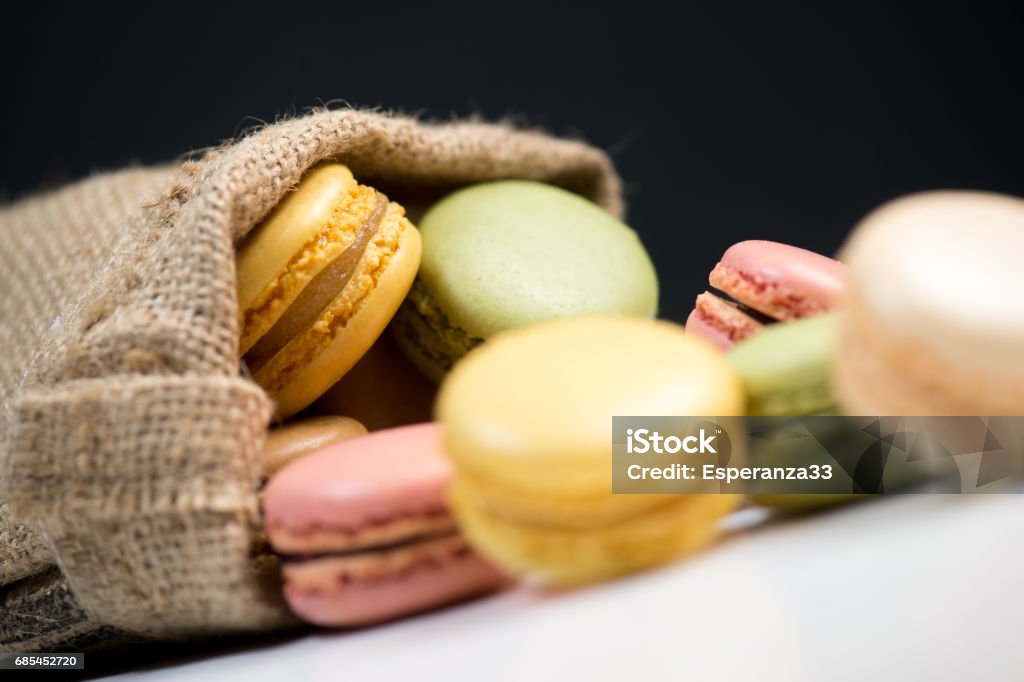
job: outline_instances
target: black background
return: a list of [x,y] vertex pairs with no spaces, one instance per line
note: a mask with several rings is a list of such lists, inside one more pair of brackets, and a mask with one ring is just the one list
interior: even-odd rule
[[297,3],[223,5],[137,2],[134,6],[38,6],[6,16],[2,54],[6,83],[2,120],[4,148],[0,189],[7,199],[126,163],[168,160],[190,149],[213,145],[256,124],[339,99],[356,105],[394,108],[440,118],[477,113],[492,118],[508,116],[562,134],[579,135],[611,152],[628,186],[629,218],[652,252],[662,282],[662,315],[682,321],[712,266],[727,245],[744,238],[770,238],[833,254],[857,219],[886,199],[919,189],[965,187],[1024,194],[1023,13],[1011,3],[960,8],[818,4],[802,8],[771,3],[645,6],[635,1],[606,6],[478,2],[462,6],[384,2],[307,7]]

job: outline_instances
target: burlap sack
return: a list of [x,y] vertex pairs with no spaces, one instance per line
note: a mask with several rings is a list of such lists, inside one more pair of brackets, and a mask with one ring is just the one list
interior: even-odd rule
[[511,176],[555,183],[589,198],[617,215],[622,209],[619,181],[606,155],[585,144],[478,122],[434,124],[378,113],[326,110],[270,126],[183,164],[100,175],[63,190],[18,202],[0,210],[0,400],[0,565],[0,650],[49,650],[87,648],[140,638],[173,638],[272,629],[293,623],[280,601],[275,565],[259,551],[258,456],[272,410],[266,395],[239,373],[233,247],[317,161],[333,156],[349,164],[358,177],[399,201],[417,204],[466,183]]

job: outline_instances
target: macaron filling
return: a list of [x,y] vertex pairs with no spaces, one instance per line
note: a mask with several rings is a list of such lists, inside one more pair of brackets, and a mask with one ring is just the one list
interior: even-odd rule
[[439,539],[457,536],[458,532],[454,522],[449,514],[444,512],[443,516],[409,517],[398,517],[393,527],[381,527],[366,533],[354,530],[350,533],[346,532],[318,535],[316,544],[311,543],[302,551],[282,549],[279,538],[274,547],[285,561],[293,563],[330,557],[352,557],[367,554],[375,554],[434,541]]
[[759,314],[755,315],[748,307],[712,292],[705,292],[697,297],[691,320],[686,321],[688,326],[699,324],[707,328],[705,332],[722,338],[725,345],[735,344],[757,333],[766,325],[778,321]]
[[829,307],[780,282],[770,280],[720,262],[709,275],[709,282],[715,288],[726,293],[733,299],[752,309],[779,321],[788,321],[798,319],[827,311]]
[[483,342],[482,338],[474,336],[453,324],[437,304],[421,280],[417,278],[393,322],[395,336],[399,343],[418,367],[435,381],[439,381],[461,357]]
[[440,505],[436,510],[391,515],[386,519],[368,519],[359,525],[329,524],[320,523],[303,527],[286,527],[273,525],[268,520],[268,532],[273,545],[278,552],[287,556],[306,556],[339,553],[350,553],[411,542],[423,538],[451,534],[457,531],[451,515]]
[[256,342],[243,358],[252,372],[258,371],[267,361],[283,349],[291,340],[314,324],[328,306],[333,302],[348,283],[372,238],[379,229],[389,204],[388,198],[380,192],[375,192],[375,202],[369,214],[360,226],[352,242],[318,273],[309,282],[265,335]]
[[349,556],[332,556],[296,563],[287,562],[283,565],[285,597],[294,612],[310,622],[331,627],[355,627],[385,621],[463,600],[496,589],[507,578],[479,556],[461,535],[450,535],[423,542]]
[[298,558],[285,556],[283,568],[287,579],[302,578],[302,592],[332,591],[337,584],[374,583],[401,580],[414,571],[429,569],[438,569],[457,559],[473,556],[473,551],[461,535],[452,533],[440,536],[429,536],[418,540],[349,553],[337,553]]

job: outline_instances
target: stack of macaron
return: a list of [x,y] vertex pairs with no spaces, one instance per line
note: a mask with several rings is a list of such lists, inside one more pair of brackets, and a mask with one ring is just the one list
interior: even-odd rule
[[[298,616],[322,626],[353,627],[409,615],[495,590],[518,578],[555,587],[591,582],[655,566],[710,545],[741,497],[722,493],[614,495],[611,482],[612,415],[790,416],[852,414],[1024,414],[1024,309],[1013,297],[1024,291],[1024,276],[1012,259],[1024,250],[1024,201],[979,193],[927,194],[896,202],[871,215],[855,232],[838,260],[775,241],[746,241],[731,246],[710,272],[711,290],[700,294],[685,326],[656,319],[658,286],[653,266],[636,233],[588,201],[554,186],[512,179],[459,188],[428,209],[415,228],[383,193],[358,183],[346,166],[328,161],[315,167],[240,247],[238,257],[240,360],[276,403],[278,420],[268,436],[264,464],[268,480],[262,498],[267,539],[280,558],[286,598]],[[773,495],[770,490],[751,499],[774,507],[807,508],[853,499],[853,495]],[[764,446],[749,453],[769,464],[801,457],[797,450]]]

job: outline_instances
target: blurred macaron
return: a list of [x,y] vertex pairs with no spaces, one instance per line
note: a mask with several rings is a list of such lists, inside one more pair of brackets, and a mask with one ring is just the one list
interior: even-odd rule
[[1024,415],[1024,269],[1019,262],[1024,251],[1024,200],[999,194],[967,191],[943,191],[917,194],[891,201],[867,216],[855,230],[839,256],[848,264],[846,304],[842,315],[833,382],[845,413],[881,415]]
[[738,379],[722,354],[673,323],[616,316],[588,316],[552,321],[500,334],[459,363],[443,384],[437,405],[446,450],[456,470],[448,497],[461,528],[476,548],[507,571],[557,586],[594,581],[654,566],[707,546],[716,537],[719,519],[737,506],[739,496],[726,494],[612,494],[612,416],[617,415],[741,415],[742,394]]

